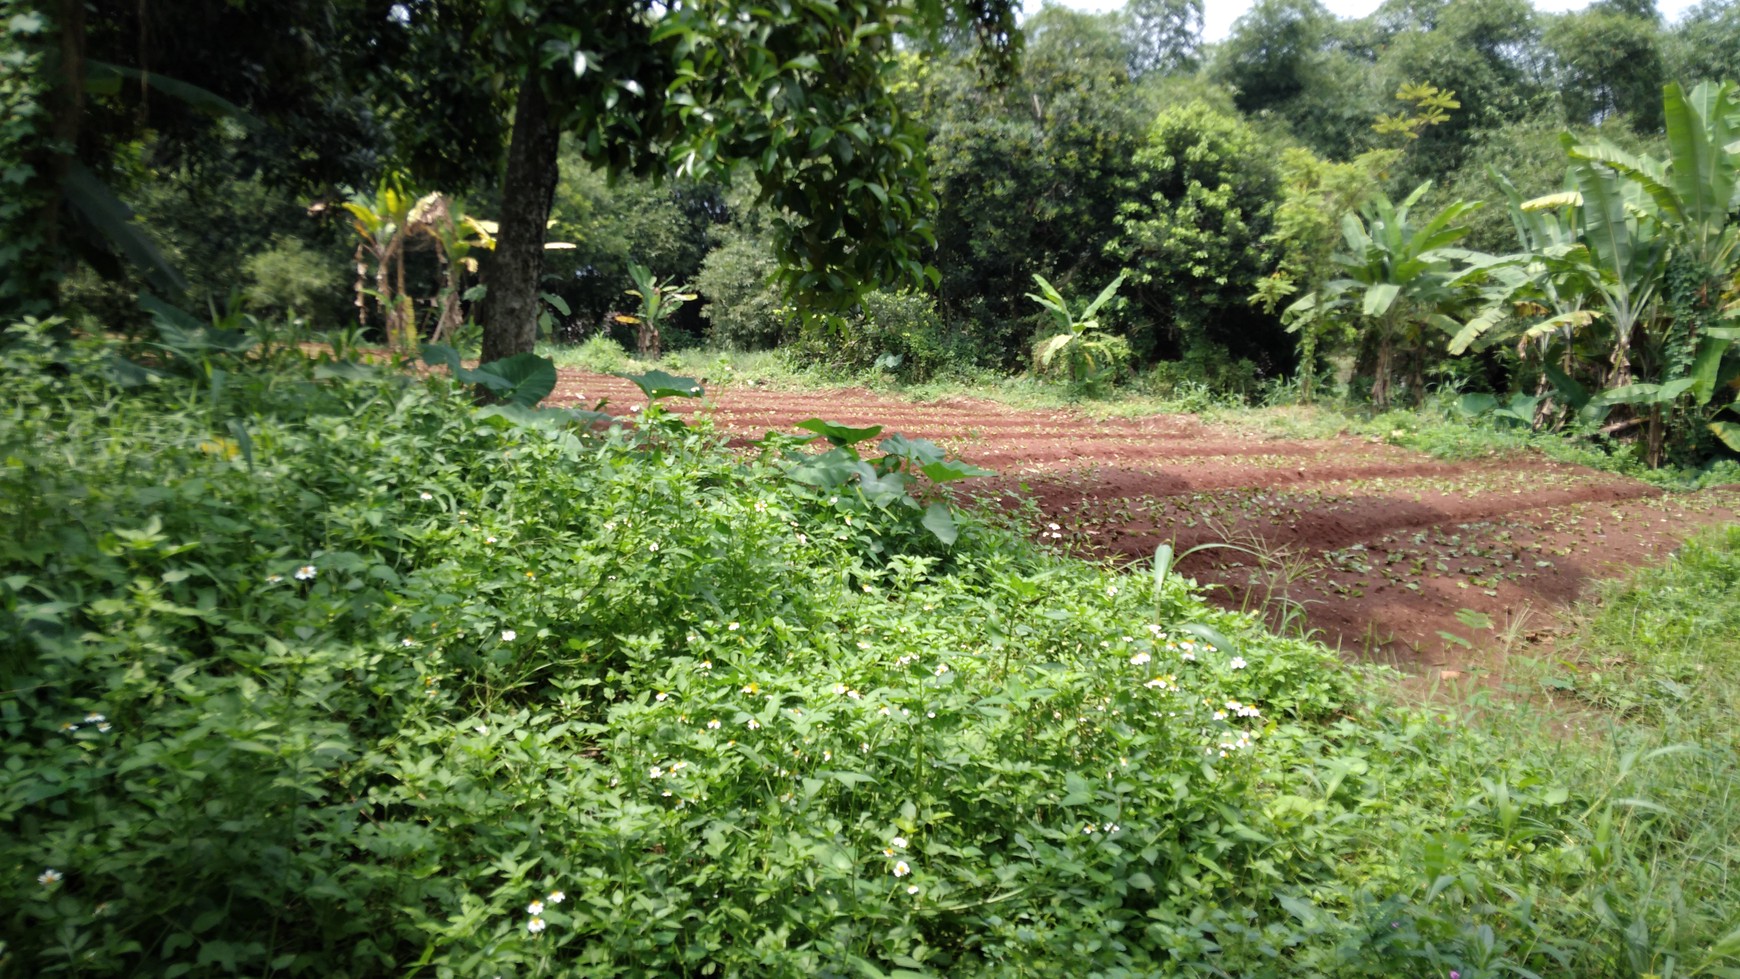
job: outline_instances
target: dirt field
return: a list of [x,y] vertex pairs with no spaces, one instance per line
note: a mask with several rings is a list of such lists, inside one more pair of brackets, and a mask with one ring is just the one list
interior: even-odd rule
[[[918,405],[855,390],[792,393],[732,386],[709,389],[705,403],[667,403],[677,412],[707,411],[720,428],[751,438],[814,417],[931,439],[963,458],[1001,474],[967,491],[981,504],[1029,508],[1035,536],[1075,554],[1146,562],[1162,542],[1180,551],[1211,543],[1179,564],[1223,607],[1261,609],[1278,626],[1300,618],[1327,643],[1419,672],[1493,668],[1500,649],[1553,641],[1559,612],[1596,580],[1663,559],[1701,525],[1740,520],[1740,486],[1671,496],[1635,480],[1523,454],[1454,464],[1371,439],[1288,440],[1211,427],[1188,415],[1101,421],[1067,411],[1026,411],[966,398]],[[551,405],[610,399],[609,411],[624,413],[645,399],[626,381],[564,369]]]

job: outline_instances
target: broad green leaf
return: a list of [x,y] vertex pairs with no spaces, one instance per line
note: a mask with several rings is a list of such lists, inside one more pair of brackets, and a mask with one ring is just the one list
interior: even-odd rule
[[1700,340],[1696,356],[1689,373],[1692,384],[1691,391],[1698,405],[1707,405],[1715,394],[1723,358],[1732,344],[1732,340],[1705,335]]
[[[491,388],[492,392],[510,403],[530,408],[535,406],[553,391],[558,379],[558,373],[553,361],[549,358],[528,352],[479,365],[478,374],[488,374],[502,379],[505,385],[501,390]],[[482,382],[487,387],[491,386],[486,382]]]
[[952,482],[964,479],[995,475],[994,471],[986,469],[958,460],[943,460],[922,465],[919,470],[934,483],[940,484]]
[[1721,421],[1715,421],[1708,424],[1708,430],[1733,451],[1740,452],[1740,423]]
[[817,433],[837,447],[848,447],[875,437],[883,431],[884,426],[876,425],[863,428],[855,428],[817,418],[812,418],[798,423],[793,427]]
[[655,369],[641,374],[620,373],[613,375],[630,381],[636,385],[650,401],[667,397],[697,398],[704,393],[701,385],[695,378],[672,375],[664,371]]
[[944,460],[945,454],[942,449],[927,439],[909,439],[897,433],[885,439],[878,446],[884,453],[901,459],[916,467]]
[[923,526],[933,534],[944,546],[952,546],[958,538],[959,530],[952,513],[946,504],[934,501],[926,508],[922,521]]

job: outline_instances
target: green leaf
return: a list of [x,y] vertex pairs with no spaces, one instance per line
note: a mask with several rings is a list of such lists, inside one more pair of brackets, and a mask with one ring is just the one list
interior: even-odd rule
[[1708,424],[1708,430],[1733,451],[1740,452],[1740,423],[1736,423],[1724,421],[1716,421]]
[[75,161],[68,168],[61,186],[65,200],[135,268],[152,288],[173,298],[185,292],[187,285],[185,280],[134,220],[133,213],[104,182],[81,163]]
[[495,394],[509,403],[529,408],[534,407],[553,391],[558,379],[558,371],[550,358],[527,352],[479,365],[478,375],[489,374],[501,379],[505,383],[500,389],[484,382]]
[[946,460],[922,465],[919,471],[935,484],[942,484],[970,478],[975,478],[996,475],[993,470],[985,469],[960,460]]
[[543,301],[556,310],[564,316],[571,316],[571,311],[568,303],[558,294],[546,292],[541,292],[540,296]]
[[927,439],[909,439],[897,432],[881,442],[878,447],[887,455],[899,458],[916,467],[936,462],[941,462],[945,457],[943,450]]
[[883,431],[884,426],[876,425],[863,428],[854,428],[835,422],[826,421],[819,418],[812,418],[798,423],[793,427],[817,433],[836,447],[848,447],[875,437]]
[[698,380],[690,377],[672,375],[664,371],[655,369],[641,374],[620,373],[613,375],[630,381],[636,385],[650,401],[668,397],[698,398],[704,393]]
[[933,502],[926,508],[922,521],[923,526],[933,534],[944,546],[952,546],[958,538],[959,529],[948,506],[940,502]]

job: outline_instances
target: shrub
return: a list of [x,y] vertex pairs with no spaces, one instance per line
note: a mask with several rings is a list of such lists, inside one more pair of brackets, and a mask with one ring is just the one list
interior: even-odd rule
[[795,323],[773,277],[778,268],[769,244],[762,240],[748,235],[735,235],[707,255],[695,280],[695,286],[707,302],[700,314],[709,321],[708,337],[717,345],[733,349],[754,350],[773,348],[786,336]]
[[944,322],[932,298],[920,294],[879,291],[866,295],[853,315],[818,322],[794,348],[795,359],[848,374],[883,371],[906,382],[921,382],[940,377],[969,375],[979,368],[983,360],[971,338]]
[[297,238],[278,237],[268,249],[251,256],[244,263],[243,269],[248,281],[242,297],[257,312],[278,315],[305,314],[324,303],[329,304],[331,295],[340,288],[340,270],[329,259]]

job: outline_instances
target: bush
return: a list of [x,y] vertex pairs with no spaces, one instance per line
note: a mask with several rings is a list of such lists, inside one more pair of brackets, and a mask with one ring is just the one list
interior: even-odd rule
[[[1629,622],[1674,624],[1696,670],[1675,671],[1668,731],[1619,729],[1590,748],[1563,733],[1529,743],[1501,702],[1462,722],[1368,701],[1333,653],[1204,605],[1176,575],[1125,575],[1067,560],[971,518],[951,548],[856,483],[830,482],[777,450],[748,458],[656,407],[601,432],[568,414],[478,409],[452,381],[220,346],[153,345],[149,372],[107,343],[54,346],[48,324],[11,330],[0,354],[10,408],[0,416],[0,824],[0,970],[7,974],[372,976],[889,974],[994,975],[1621,975],[1732,972],[1733,845],[1733,644],[1680,605]],[[1676,599],[1708,605],[1710,560],[1689,555]],[[1733,593],[1732,534],[1718,569]]]
[[340,289],[340,268],[332,264],[329,258],[310,248],[298,238],[277,237],[267,250],[251,256],[244,262],[243,269],[248,282],[243,294],[244,301],[256,312],[274,315],[306,314],[321,305],[331,305],[332,294]]
[[1186,402],[1199,409],[1218,403],[1248,404],[1263,391],[1261,373],[1257,365],[1246,359],[1235,360],[1224,350],[1204,343],[1188,348],[1180,360],[1158,362],[1137,376],[1135,386],[1145,393],[1164,399]]
[[906,382],[921,382],[941,377],[970,375],[981,367],[981,353],[968,336],[945,323],[931,298],[920,294],[877,291],[865,296],[854,314],[818,323],[793,349],[795,359],[849,375],[881,370]]
[[710,323],[706,334],[715,345],[738,350],[770,349],[788,336],[794,325],[794,320],[773,277],[778,267],[768,243],[755,237],[739,235],[731,238],[707,255],[695,280],[695,287],[706,302],[700,313]]

